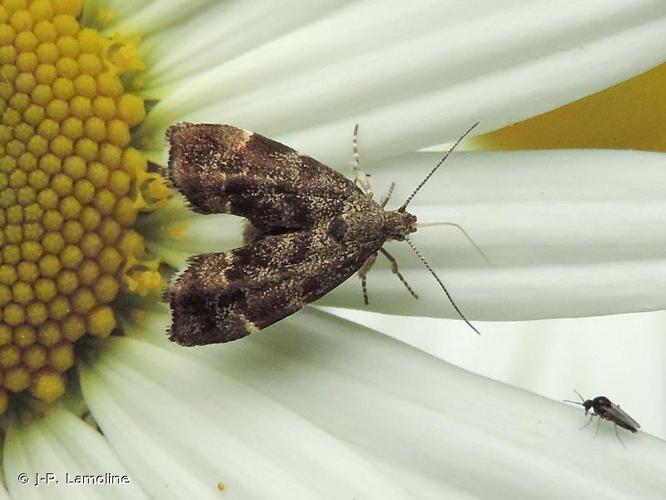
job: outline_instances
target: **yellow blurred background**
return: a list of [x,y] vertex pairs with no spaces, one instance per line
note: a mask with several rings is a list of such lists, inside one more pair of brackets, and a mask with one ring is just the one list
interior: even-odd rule
[[666,151],[666,64],[662,64],[631,79],[557,109],[487,134],[470,139],[470,149],[497,150],[571,148],[634,149],[657,151]]

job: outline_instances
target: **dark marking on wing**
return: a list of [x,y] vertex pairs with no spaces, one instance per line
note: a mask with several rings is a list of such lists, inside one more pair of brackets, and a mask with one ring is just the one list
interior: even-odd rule
[[185,196],[193,209],[201,213],[230,213],[248,218],[258,230],[268,233],[271,227],[298,229],[309,228],[340,213],[349,198],[363,196],[356,186],[341,174],[313,159],[266,137],[227,125],[201,124],[179,124],[169,128],[167,133],[171,146],[167,175],[173,185]]
[[350,277],[383,242],[382,240],[352,247],[337,240],[330,235],[329,221],[311,229],[264,237],[247,245],[227,252],[200,255],[193,258],[185,272],[176,279],[169,292],[172,314],[171,339],[183,345],[197,345],[232,341],[263,328],[301,309],[304,305],[321,297]]

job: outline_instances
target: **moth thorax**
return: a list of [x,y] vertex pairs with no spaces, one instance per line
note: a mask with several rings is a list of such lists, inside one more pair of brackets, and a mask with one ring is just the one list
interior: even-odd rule
[[403,240],[410,234],[417,230],[417,220],[415,216],[407,212],[393,211],[386,211],[383,214],[385,232],[387,239],[398,240]]

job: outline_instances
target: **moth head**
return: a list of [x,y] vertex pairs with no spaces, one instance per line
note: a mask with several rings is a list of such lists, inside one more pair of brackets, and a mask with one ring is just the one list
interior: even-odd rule
[[417,230],[417,220],[415,216],[407,212],[393,211],[388,211],[384,213],[384,223],[387,239],[394,240],[404,241],[407,236]]

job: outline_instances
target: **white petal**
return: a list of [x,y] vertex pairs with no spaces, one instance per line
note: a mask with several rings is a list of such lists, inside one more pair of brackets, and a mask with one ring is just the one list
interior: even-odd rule
[[[1,483],[0,484],[0,500],[10,500],[10,497],[8,492],[5,488],[5,485]],[[4,476],[3,481],[7,479]]]
[[305,419],[234,379],[203,365],[190,351],[170,345],[165,347],[130,338],[114,339],[91,367],[83,369],[81,378],[83,393],[96,419],[114,448],[140,480],[145,489],[155,496],[167,490],[174,498],[220,498],[216,486],[221,480],[225,485],[225,499],[286,499],[359,498],[396,499],[411,498],[391,478],[377,472],[374,465]]
[[135,227],[145,238],[146,247],[165,262],[175,268],[182,267],[188,257],[197,254],[222,251],[242,245],[242,230],[244,223],[244,219],[229,215],[200,215],[186,207],[181,196],[175,196],[169,200],[167,205],[141,218]]
[[666,350],[666,338],[663,334],[666,323],[666,311],[585,318],[515,322],[487,323],[483,325],[483,335],[479,338],[460,321],[379,314],[346,309],[325,309],[358,323],[383,332],[453,364],[482,375],[556,400],[576,398],[574,389],[591,398],[602,393],[618,404],[640,422],[644,431],[662,439],[666,438],[666,381],[663,376],[663,361]]
[[[125,19],[141,9],[142,5],[149,3],[159,3],[153,0],[148,0],[145,2],[128,2],[125,0],[87,0],[82,3],[82,12],[80,22],[82,26],[91,26],[95,27],[100,25],[100,14],[104,13],[107,16],[112,16],[111,21]],[[101,23],[103,28],[107,23]]]
[[134,17],[130,22],[139,28],[156,31],[155,36],[149,37],[140,46],[147,54],[160,54],[151,63],[146,77],[148,86],[155,88],[203,72],[228,61],[267,42],[273,42],[283,35],[310,23],[344,6],[347,1],[341,0],[313,1],[305,0],[286,0],[280,3],[279,9],[284,15],[270,15],[275,8],[274,3],[264,0],[256,0],[251,3],[243,2],[226,2],[212,3],[204,9],[195,13],[178,11],[181,20],[166,30],[154,30],[152,18],[147,22]]
[[[454,157],[416,196],[408,208],[422,222],[451,221],[461,224],[492,262],[491,268],[457,229],[446,227],[422,227],[411,239],[440,276],[467,317],[482,320],[514,320],[597,315],[655,310],[666,307],[666,235],[658,229],[666,218],[666,174],[664,154],[621,151],[572,150],[505,153],[463,153]],[[420,296],[414,301],[391,272],[388,263],[381,257],[368,277],[371,310],[399,314],[445,317],[457,317],[431,275],[403,242],[392,242],[386,247],[397,259],[405,277]],[[437,159],[437,154],[420,154],[396,160],[371,178],[378,193],[392,181],[398,181],[392,205],[399,205]],[[318,304],[364,309],[358,279],[352,278],[322,299]]]
[[[666,4],[645,0],[600,0],[574,3],[558,0],[535,2],[481,2],[464,8],[457,2],[416,1],[407,10],[402,2],[356,2],[245,53],[242,43],[238,53],[203,73],[175,82],[147,117],[138,135],[160,136],[165,123],[181,120],[231,123],[271,136],[333,165],[343,166],[349,159],[350,138],[354,123],[361,125],[362,155],[369,162],[451,140],[475,121],[482,121],[478,134],[557,107],[631,77],[662,62],[666,41]],[[155,42],[163,53],[174,49],[160,39]],[[195,44],[191,58],[207,58]],[[287,5],[275,18],[288,17],[292,13]],[[182,52],[188,46],[178,37]],[[210,45],[210,51],[218,52],[218,45]],[[270,9],[265,16],[275,16]]]
[[[180,22],[186,15],[196,13],[199,9],[215,3],[211,0],[165,0],[153,0],[141,2],[128,2],[124,0],[105,0],[106,7],[118,13],[116,22],[108,30],[112,32],[148,34],[163,29],[171,24]],[[185,14],[183,9],[187,9]]]
[[[245,398],[254,391],[270,398],[274,403],[309,422],[350,446],[416,499],[465,498],[598,498],[602,496],[621,498],[656,498],[666,485],[666,469],[663,463],[663,442],[643,433],[622,435],[626,450],[618,443],[611,425],[602,425],[597,438],[593,440],[594,429],[578,430],[587,420],[582,411],[471,374],[372,331],[309,309],[281,322],[265,332],[228,344],[193,350],[191,356],[196,359],[195,378],[203,367],[219,374],[207,382],[227,396],[217,409],[218,426],[223,428],[226,412],[236,412],[236,397],[220,387],[220,380],[231,379],[244,387]],[[336,455],[316,452],[315,463],[329,464]],[[212,412],[209,402],[194,401],[186,394],[184,402]],[[234,420],[235,435],[243,435],[243,420]],[[164,370],[181,371],[164,356]],[[196,380],[191,379],[190,393],[201,391]],[[163,383],[171,386],[174,379],[164,372]],[[274,430],[283,430],[287,419],[275,423]],[[631,464],[633,474],[627,474],[627,464]],[[294,442],[299,442],[299,435],[292,435]]]
[[[43,418],[39,418],[26,425],[20,425],[14,421],[9,426],[4,445],[3,463],[5,480],[12,497],[18,499],[114,499],[118,498],[139,499],[146,498],[138,484],[136,474],[129,474],[125,466],[119,462],[103,437],[80,419],[65,410],[53,408]],[[107,473],[121,476],[128,475],[130,479],[130,484],[111,484],[91,485],[67,484],[66,480],[75,480],[74,476],[82,474],[103,475]],[[43,477],[48,473],[54,473],[53,477],[58,483],[40,483],[35,487],[37,476]],[[25,485],[19,481],[19,474],[27,474],[28,481]]]

